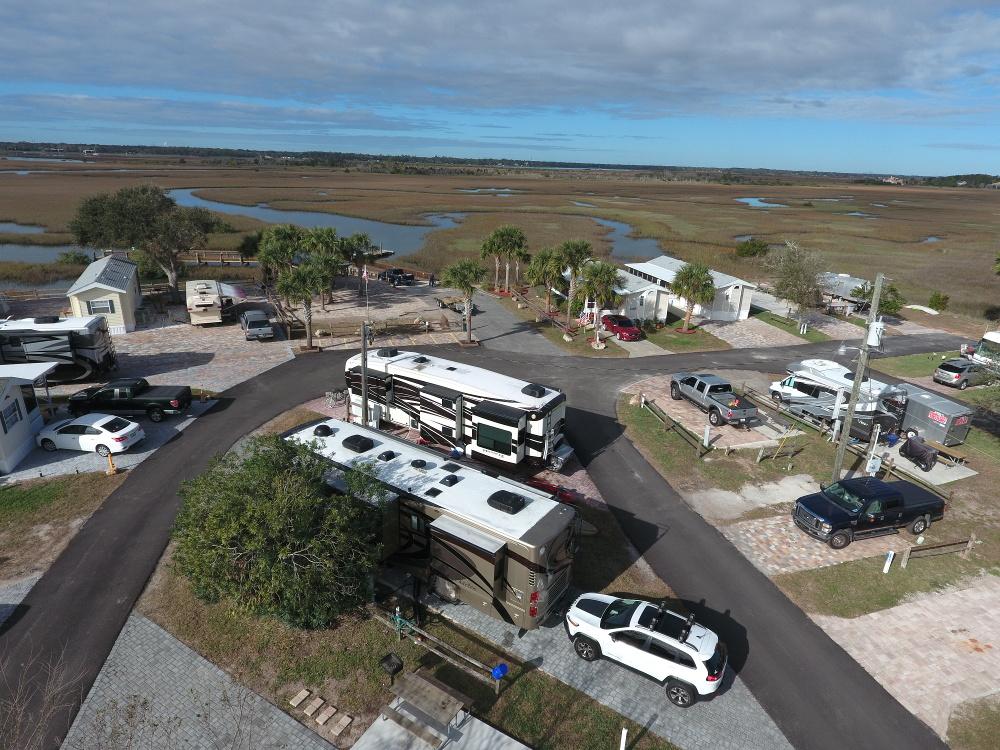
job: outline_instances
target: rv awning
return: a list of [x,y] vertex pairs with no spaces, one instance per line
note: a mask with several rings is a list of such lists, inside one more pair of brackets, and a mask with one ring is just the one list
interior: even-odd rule
[[457,400],[460,395],[462,395],[459,391],[435,384],[427,384],[422,387],[421,393],[438,397],[444,399]]
[[474,415],[509,426],[518,427],[525,414],[521,409],[490,401],[481,401],[473,407],[472,412]]
[[10,379],[23,384],[32,384],[49,373],[57,367],[58,363],[52,362],[40,362],[36,363],[31,363],[4,365],[0,366],[0,379]]
[[441,533],[467,545],[470,545],[486,553],[493,559],[506,547],[506,542],[484,533],[466,524],[443,515],[431,522],[430,527],[431,531]]

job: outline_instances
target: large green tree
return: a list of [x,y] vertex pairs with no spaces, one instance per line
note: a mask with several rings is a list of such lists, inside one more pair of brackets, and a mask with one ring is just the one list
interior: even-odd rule
[[[893,283],[884,283],[880,296],[878,314],[896,315],[907,304],[907,300]],[[853,289],[851,293],[853,297],[862,302],[858,309],[870,309],[874,291],[874,286],[868,281]]]
[[257,259],[266,276],[275,279],[280,271],[293,266],[297,257],[303,252],[306,235],[305,230],[298,226],[290,224],[268,226],[263,230],[258,244]]
[[581,299],[593,299],[596,303],[595,336],[595,344],[599,344],[602,327],[600,314],[602,309],[617,306],[620,302],[620,297],[617,291],[620,287],[619,268],[612,263],[601,261],[592,261],[583,267],[581,279],[577,291],[577,297]]
[[688,331],[695,306],[712,304],[716,291],[710,270],[706,265],[699,263],[686,263],[677,272],[671,284],[672,291],[685,300],[686,306],[685,316],[682,331]]
[[592,257],[592,249],[590,243],[584,240],[570,240],[561,244],[558,251],[563,268],[569,271],[569,284],[567,300],[567,310],[566,325],[568,329],[571,324],[573,306],[576,296],[576,289],[583,268]]
[[142,246],[141,250],[149,260],[162,270],[171,288],[177,293],[179,276],[182,266],[180,256],[186,253],[199,252],[206,247],[208,233],[215,224],[214,217],[202,208],[179,207],[159,215],[155,225],[155,234]]
[[445,268],[442,274],[442,284],[460,291],[463,297],[466,329],[468,343],[472,343],[472,322],[473,296],[477,285],[481,284],[487,275],[486,269],[474,260],[464,260]]
[[556,250],[548,248],[536,253],[529,262],[525,272],[528,283],[537,286],[544,286],[546,294],[546,316],[551,312],[551,296],[553,287],[562,287],[564,267],[561,254]]
[[365,282],[362,277],[365,268],[368,263],[375,259],[377,250],[367,233],[356,233],[341,239],[341,252],[345,260],[353,265],[356,269],[359,280],[358,293],[362,297],[365,293]]
[[805,324],[809,309],[814,307],[821,298],[821,289],[819,281],[819,274],[822,269],[822,261],[816,253],[804,249],[792,241],[786,241],[784,248],[770,256],[767,265],[774,277],[774,292],[777,297],[787,300],[796,306],[800,324]]
[[183,501],[174,532],[177,548],[174,559],[198,597],[211,603],[226,599],[258,616],[272,616],[294,627],[322,628],[367,600],[370,579],[380,557],[381,510],[375,506],[386,498],[370,480],[352,481],[375,489],[367,494],[368,503],[351,496],[331,495],[324,479],[330,464],[313,453],[310,447],[271,435],[251,437],[239,448],[213,460],[204,474],[183,484],[180,493]]

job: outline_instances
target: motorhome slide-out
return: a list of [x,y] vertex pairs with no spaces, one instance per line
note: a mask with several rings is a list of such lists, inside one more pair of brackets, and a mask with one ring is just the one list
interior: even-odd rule
[[97,316],[61,318],[54,316],[0,321],[0,363],[11,364],[34,362],[57,362],[57,367],[46,379],[53,384],[92,380],[99,377],[116,366],[116,355],[105,318]]
[[384,562],[417,575],[443,598],[462,602],[526,630],[539,627],[570,584],[580,527],[579,516],[570,506],[554,501],[549,494],[447,457],[371,428],[332,419],[313,424],[289,435],[287,439],[312,445],[317,454],[330,461],[333,468],[327,482],[343,495],[348,490],[342,472],[363,465],[369,468],[391,494],[382,511]]
[[[489,370],[418,353],[383,347],[368,355],[366,375],[369,407],[368,424],[374,426],[381,421],[418,429],[422,437],[436,444],[448,446],[470,456],[501,464],[515,465],[526,459],[545,463],[559,470],[573,453],[565,437],[566,398],[564,394],[553,388],[509,377]],[[346,377],[350,392],[351,414],[360,421],[362,396],[361,355],[354,355],[345,364]]]

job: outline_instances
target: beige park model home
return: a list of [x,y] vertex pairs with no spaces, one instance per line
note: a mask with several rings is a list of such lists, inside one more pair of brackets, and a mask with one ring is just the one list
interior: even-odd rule
[[346,492],[341,472],[362,465],[369,466],[391,495],[383,509],[383,560],[424,580],[443,598],[463,602],[524,629],[537,628],[569,586],[581,525],[576,511],[540,491],[370,428],[332,419],[301,429],[287,439],[313,444],[317,453],[331,462],[333,470],[328,481],[337,491]]
[[74,316],[80,318],[91,316],[100,316],[106,320],[108,331],[112,334],[120,334],[135,330],[136,324],[136,310],[142,302],[142,297],[136,264],[123,258],[110,255],[91,263],[69,289],[67,293]]

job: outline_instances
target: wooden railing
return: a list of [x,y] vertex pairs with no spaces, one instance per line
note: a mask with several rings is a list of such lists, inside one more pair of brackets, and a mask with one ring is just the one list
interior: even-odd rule
[[689,430],[671,417],[652,400],[640,393],[640,407],[646,409],[663,424],[666,429],[673,432],[682,438],[689,446],[693,448],[698,458],[701,458],[713,449],[705,446],[702,438]]

